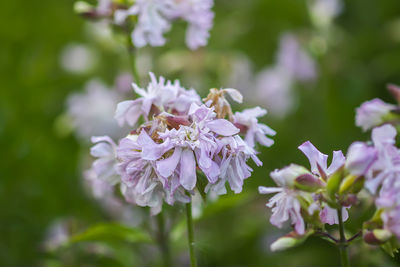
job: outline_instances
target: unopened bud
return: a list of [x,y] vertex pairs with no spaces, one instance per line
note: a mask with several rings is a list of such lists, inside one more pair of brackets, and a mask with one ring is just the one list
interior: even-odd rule
[[308,192],[314,192],[323,187],[323,185],[324,185],[322,181],[314,176],[314,175],[307,173],[297,177],[294,182],[295,187],[298,189]]
[[82,1],[78,1],[74,3],[74,11],[78,14],[83,14],[92,12],[94,8],[89,4],[86,2]]
[[295,246],[297,242],[298,241],[294,238],[290,237],[285,237],[285,236],[280,238],[273,243],[272,243],[270,247],[272,252],[285,250],[287,249]]
[[363,187],[365,179],[363,176],[359,176],[353,175],[349,174],[351,175],[346,176],[342,182],[341,183],[339,189],[339,194],[343,194],[347,192],[358,193]]
[[400,87],[396,85],[392,84],[388,84],[387,87],[388,90],[393,96],[400,105]]
[[375,229],[371,231],[366,231],[363,236],[365,242],[372,245],[380,245],[388,241],[392,236],[391,232],[387,230],[383,229]]
[[282,251],[293,247],[298,245],[302,243],[315,231],[312,230],[307,231],[304,235],[300,235],[293,231],[286,235],[277,239],[276,241],[272,243],[270,247],[271,251],[275,252],[278,251]]

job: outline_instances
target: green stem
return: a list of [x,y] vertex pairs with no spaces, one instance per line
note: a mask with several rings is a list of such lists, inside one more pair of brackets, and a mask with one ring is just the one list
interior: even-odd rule
[[340,239],[338,244],[341,260],[342,267],[348,267],[350,266],[347,248],[347,242],[344,231],[344,226],[342,212],[342,207],[341,207],[337,209],[339,225]]
[[165,229],[165,222],[164,217],[162,212],[157,215],[158,231],[158,240],[163,259],[163,263],[165,267],[168,267],[172,266],[171,262],[171,256],[169,246],[169,237],[168,233]]
[[192,203],[190,202],[186,204],[186,212],[187,222],[188,240],[188,244],[189,248],[190,256],[191,267],[196,267],[197,265],[197,263],[194,248],[194,231],[192,213]]
[[133,46],[132,41],[130,34],[128,34],[128,42],[127,47],[129,56],[129,60],[131,68],[131,70],[135,83],[139,85],[140,87],[140,77],[137,70],[136,63],[136,48]]

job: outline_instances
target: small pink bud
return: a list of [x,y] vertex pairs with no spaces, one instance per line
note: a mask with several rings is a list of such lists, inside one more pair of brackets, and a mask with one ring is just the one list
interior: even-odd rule
[[400,87],[396,85],[392,84],[388,84],[387,87],[388,90],[393,96],[400,105]]

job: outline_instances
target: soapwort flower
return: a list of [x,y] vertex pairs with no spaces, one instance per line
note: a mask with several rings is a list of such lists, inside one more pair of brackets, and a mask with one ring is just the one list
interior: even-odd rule
[[387,123],[398,124],[400,120],[400,116],[398,114],[400,99],[400,88],[395,85],[388,85],[388,89],[389,91],[397,101],[398,105],[386,103],[380,99],[376,98],[372,100],[364,102],[356,111],[356,125],[360,127],[365,131],[381,125]]
[[239,91],[231,88],[223,89],[211,89],[209,95],[202,100],[194,89],[187,90],[177,81],[166,81],[162,76],[158,79],[150,72],[151,81],[146,88],[140,88],[137,84],[133,84],[133,89],[139,97],[134,100],[129,100],[119,103],[116,110],[115,118],[121,126],[127,124],[132,127],[130,134],[119,141],[117,146],[109,137],[95,138],[93,142],[103,142],[92,148],[92,155],[99,158],[92,167],[99,175],[116,178],[113,183],[120,183],[122,193],[128,202],[141,206],[150,206],[152,214],[160,213],[164,201],[172,206],[176,202],[185,203],[190,202],[195,189],[206,192],[226,193],[226,183],[236,193],[240,193],[245,179],[251,176],[252,169],[247,162],[251,158],[258,166],[262,165],[255,149],[255,140],[268,147],[274,143],[267,135],[275,135],[274,131],[264,124],[258,123],[257,117],[265,115],[266,111],[258,107],[233,115],[227,96],[240,103],[242,102],[242,96]]
[[137,16],[137,22],[134,26],[132,34],[132,41],[134,46],[141,47],[148,45],[155,46],[162,46],[167,42],[164,36],[171,28],[172,22],[179,19],[186,21],[189,25],[186,34],[186,44],[190,49],[194,50],[207,44],[209,36],[209,32],[213,25],[214,12],[212,12],[213,0],[137,0],[132,6],[125,9],[117,9],[114,15],[115,23],[120,25],[125,23],[129,16]]
[[311,142],[307,141],[298,147],[310,161],[311,170],[299,165],[292,164],[282,169],[273,171],[270,175],[278,187],[259,187],[259,193],[264,194],[277,193],[267,202],[267,207],[272,208],[271,223],[280,229],[287,220],[294,227],[295,231],[271,244],[271,249],[278,250],[296,245],[302,242],[310,235],[314,233],[319,233],[329,237],[336,242],[339,242],[325,231],[325,224],[337,224],[341,227],[349,217],[347,210],[358,201],[356,195],[361,189],[367,174],[375,163],[377,159],[377,152],[375,148],[365,143],[355,142],[349,147],[346,158],[341,151],[333,151],[332,163],[328,166],[328,156],[320,152]]

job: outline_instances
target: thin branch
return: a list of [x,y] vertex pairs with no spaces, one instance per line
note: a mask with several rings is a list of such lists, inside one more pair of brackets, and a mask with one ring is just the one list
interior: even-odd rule
[[318,231],[315,233],[318,234],[322,236],[326,237],[330,239],[336,243],[340,242],[339,241],[339,240],[333,237],[333,236],[326,232]]
[[362,231],[360,231],[353,236],[347,240],[348,243],[354,240],[360,236],[362,235]]

